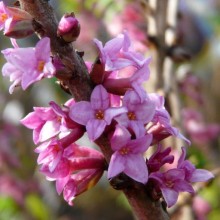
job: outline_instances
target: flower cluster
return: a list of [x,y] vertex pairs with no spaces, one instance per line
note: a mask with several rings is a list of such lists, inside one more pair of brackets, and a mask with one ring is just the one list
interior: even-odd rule
[[[56,181],[56,189],[59,194],[63,193],[64,199],[71,205],[74,198],[97,183],[106,168],[108,179],[112,179],[123,173],[132,179],[143,184],[154,182],[154,192],[163,197],[169,207],[176,203],[179,192],[186,191],[193,194],[192,182],[208,180],[214,176],[206,170],[196,169],[186,158],[186,149],[182,147],[182,154],[178,162],[177,167],[164,171],[163,165],[167,163],[173,163],[174,156],[170,155],[171,147],[163,150],[160,141],[169,136],[173,136],[185,140],[188,145],[190,143],[176,128],[172,126],[170,116],[164,105],[164,98],[160,95],[147,93],[142,85],[144,81],[148,80],[150,73],[149,68],[150,58],[146,58],[133,50],[128,34],[124,32],[104,45],[96,39],[95,44],[99,52],[98,58],[89,70],[91,79],[95,85],[89,101],[76,102],[71,99],[61,107],[54,102],[50,102],[50,107],[35,107],[33,112],[29,113],[20,123],[33,130],[33,141],[38,146],[34,151],[39,154],[37,162],[41,165],[40,170],[48,180]],[[15,48],[2,51],[7,61],[2,70],[3,76],[8,76],[13,83],[9,90],[11,94],[15,87],[19,85],[25,90],[32,84],[44,78],[49,78],[55,75],[55,67],[50,56],[50,39],[45,37],[38,42],[35,48]],[[86,131],[91,142],[96,142],[102,135],[108,139],[110,151],[113,151],[108,168],[103,154],[96,149],[78,145],[76,141],[83,136]],[[155,153],[148,158],[145,156],[149,148],[156,148]],[[2,22],[5,14],[10,16],[4,7],[1,13]],[[64,22],[66,28],[66,22],[73,22],[67,18]]]

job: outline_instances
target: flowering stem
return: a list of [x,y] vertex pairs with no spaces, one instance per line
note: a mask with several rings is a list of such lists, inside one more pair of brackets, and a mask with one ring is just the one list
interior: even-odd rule
[[[35,21],[35,30],[37,34],[41,37],[48,36],[51,40],[51,44],[52,52],[53,56],[58,56],[62,61],[66,68],[66,75],[70,75],[69,79],[65,79],[65,76],[61,84],[66,86],[74,97],[76,101],[89,100],[93,87],[92,83],[89,77],[85,64],[83,60],[74,50],[71,44],[65,42],[57,36],[56,32],[57,30],[57,23],[52,7],[44,0],[19,0],[21,7],[32,15]],[[134,212],[138,219],[143,220],[165,220],[169,219],[167,214],[162,207],[161,203],[158,201],[156,202],[151,200],[146,187],[142,184],[136,183],[138,182],[130,181],[133,183],[128,186],[121,189],[125,194],[129,202],[132,207]],[[107,137],[100,137],[96,142],[100,147],[105,157],[107,162],[109,162],[112,154],[112,151],[109,143]]]

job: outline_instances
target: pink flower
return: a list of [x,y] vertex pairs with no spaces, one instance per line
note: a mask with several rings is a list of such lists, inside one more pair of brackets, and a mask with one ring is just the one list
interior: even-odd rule
[[55,102],[50,102],[50,107],[34,107],[34,112],[29,113],[25,118],[21,120],[21,123],[30,129],[33,129],[33,140],[35,144],[37,144],[41,142],[43,142],[57,135],[61,132],[63,135],[71,130],[74,130],[74,132],[79,134],[79,136],[84,133],[82,126],[79,125],[70,119],[68,115],[68,108],[61,109]]
[[127,129],[123,126],[117,125],[114,133],[111,139],[111,146],[114,152],[111,158],[109,166],[108,174],[108,178],[114,177],[122,172],[123,172],[130,177],[135,180],[142,183],[146,183],[148,179],[148,171],[146,163],[144,158],[142,154],[147,150],[151,143],[152,139],[152,135],[146,135],[137,139],[131,139],[131,135]]
[[121,69],[128,66],[134,66],[138,68],[142,66],[146,61],[146,59],[140,54],[131,50],[130,48],[131,44],[130,40],[127,34],[127,32],[123,32],[125,33],[119,35],[115,38],[107,42],[103,48],[103,46],[101,42],[96,39],[94,41],[99,50],[101,62],[105,65],[105,71],[112,71]]
[[181,192],[185,192],[194,193],[194,189],[192,188],[191,184],[186,181],[185,178],[185,174],[183,170],[177,169],[171,169],[164,173],[158,172],[151,173],[149,177],[152,181],[152,178],[156,183],[154,184],[155,188],[158,187],[157,191],[158,190],[161,190],[163,196],[166,202],[168,207],[170,207],[174,205],[177,201],[179,193]]
[[149,177],[152,180],[156,182],[155,187],[156,191],[161,191],[164,198],[168,206],[169,207],[173,206],[177,201],[179,193],[180,192],[185,192],[194,193],[194,189],[192,187],[191,183],[194,182],[207,181],[214,177],[212,173],[206,170],[202,169],[196,169],[194,165],[189,161],[185,159],[186,154],[186,150],[183,146],[182,149],[182,154],[179,159],[178,161],[177,168],[175,168],[171,169],[166,172],[162,173],[160,171],[154,172],[151,173]]
[[120,116],[116,117],[116,120],[119,124],[132,129],[137,137],[143,136],[146,131],[145,126],[145,125],[153,119],[155,112],[155,105],[147,96],[145,92],[145,98],[143,102],[141,102],[141,98],[139,96],[136,91],[128,90],[122,100],[122,105],[128,109],[128,112],[126,113],[121,114]]
[[53,77],[55,73],[55,69],[52,62],[50,55],[50,39],[46,37],[37,42],[36,48],[12,48],[4,50],[2,52],[8,62],[3,66],[2,72],[3,76],[10,77],[10,81],[14,81],[12,85],[10,86],[9,91],[11,93],[13,92],[15,87],[19,85],[23,88],[23,90],[27,89],[30,85],[44,78],[49,78]]
[[184,147],[182,147],[182,153],[178,161],[178,163],[177,168],[180,169],[184,170],[185,174],[185,180],[189,182],[204,182],[209,180],[212,178],[214,178],[214,175],[210,172],[204,169],[196,169],[194,165],[188,160],[185,160],[186,154],[186,148]]
[[103,48],[101,41],[95,40],[95,41],[100,53],[99,58],[92,68],[91,75],[92,80],[97,84],[103,84],[106,89],[110,92],[114,94],[123,95],[129,88],[133,88],[137,92],[140,97],[144,96],[145,92],[141,85],[145,81],[149,79],[150,72],[148,67],[151,59],[147,58],[147,59],[141,54],[136,52],[131,49],[131,43],[129,37],[125,31],[123,34],[119,35],[115,38],[107,42]]
[[127,111],[127,109],[123,107],[116,108],[110,107],[110,99],[109,95],[105,89],[102,85],[97,85],[99,86],[96,86],[91,95],[91,100],[90,102],[84,101],[78,102],[71,106],[70,109],[69,115],[71,119],[78,123],[82,125],[85,125],[86,127],[87,132],[90,139],[93,140],[97,139],[104,131],[106,126],[111,124],[112,119],[116,116]]

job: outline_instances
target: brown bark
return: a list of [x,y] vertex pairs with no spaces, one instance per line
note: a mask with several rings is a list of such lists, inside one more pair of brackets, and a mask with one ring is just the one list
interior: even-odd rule
[[[77,102],[78,101],[85,100],[89,100],[93,86],[88,74],[85,64],[82,58],[75,51],[72,45],[63,41],[62,39],[58,38],[56,33],[57,29],[57,21],[52,8],[50,6],[47,1],[43,0],[19,0],[21,7],[32,15],[35,21],[34,23],[36,30],[37,34],[41,37],[48,36],[51,40],[52,55],[57,56],[61,59],[66,68],[66,71],[59,75],[59,79],[69,90]],[[120,178],[120,182],[124,182],[123,187],[120,188],[126,196],[135,214],[139,220],[168,220],[169,218],[167,214],[162,207],[161,203],[158,201],[153,201],[149,196],[147,187],[142,184],[133,181],[122,175],[122,178]],[[108,141],[107,137],[101,136],[96,142],[99,146],[103,153],[108,163],[110,159],[112,152],[111,148]],[[117,182],[117,178],[113,181]]]

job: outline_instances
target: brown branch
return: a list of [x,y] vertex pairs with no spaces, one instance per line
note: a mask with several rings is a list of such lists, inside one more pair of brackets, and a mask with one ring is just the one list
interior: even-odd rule
[[[58,38],[56,33],[57,27],[57,21],[55,16],[53,10],[45,0],[19,0],[21,7],[32,15],[35,21],[34,23],[37,34],[41,37],[47,36],[51,39],[51,43],[52,55],[61,59],[66,68],[66,73],[61,83],[66,87],[67,87],[77,102],[78,101],[85,100],[89,100],[93,86],[88,74],[85,64],[81,56],[76,53],[72,45],[64,42],[59,38]],[[167,214],[162,207],[161,203],[158,201],[154,201],[149,197],[147,189],[144,185],[136,182],[132,180],[126,180],[129,178],[124,175],[125,178],[120,179],[122,182],[126,183],[122,189],[132,207],[134,212],[139,220],[168,220],[169,218]],[[112,151],[107,137],[103,136],[96,141],[96,142],[100,147],[108,163],[109,162],[112,154]],[[63,77],[59,75],[59,80]],[[117,178],[114,180],[117,181]]]

